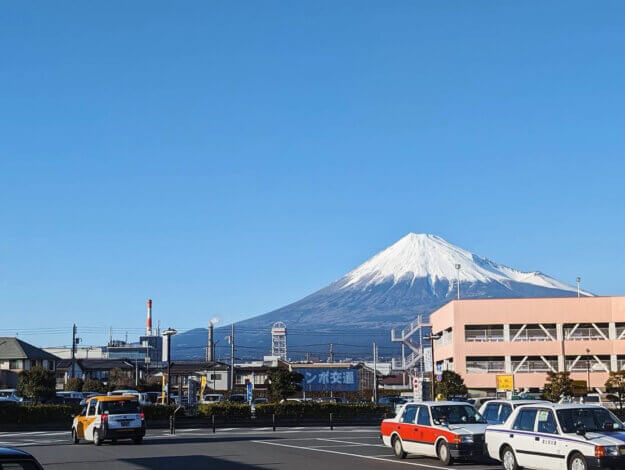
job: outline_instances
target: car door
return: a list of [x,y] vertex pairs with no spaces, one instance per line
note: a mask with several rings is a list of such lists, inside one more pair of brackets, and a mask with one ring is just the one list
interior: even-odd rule
[[416,420],[416,433],[415,437],[418,443],[419,448],[419,452],[421,455],[436,456],[435,445],[434,447],[436,436],[431,424],[431,419],[429,409],[426,405],[419,405]]
[[535,455],[531,457],[534,465],[547,470],[559,470],[564,460],[564,454],[558,440],[554,438],[558,435],[558,431],[555,416],[552,410],[539,408],[537,411],[536,424],[536,435],[534,438],[534,445]]
[[84,435],[85,439],[89,440],[93,440],[93,433],[94,427],[93,425],[96,418],[96,408],[98,404],[98,400],[90,400],[87,408],[87,412],[83,422],[84,430]]
[[541,468],[535,466],[535,453],[534,446],[535,442],[533,433],[537,412],[537,408],[521,408],[518,413],[514,421],[509,437],[516,456],[518,465],[522,467],[535,468]]
[[420,453],[420,448],[417,441],[416,422],[415,424],[418,407],[417,405],[407,405],[404,410],[400,419],[398,431],[403,443],[404,450],[409,453]]

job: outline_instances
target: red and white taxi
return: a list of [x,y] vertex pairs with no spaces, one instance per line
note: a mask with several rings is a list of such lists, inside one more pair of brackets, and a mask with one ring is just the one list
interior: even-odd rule
[[467,459],[481,457],[484,453],[484,436],[487,423],[475,408],[469,403],[442,401],[438,402],[429,402],[409,403],[402,406],[394,418],[384,420],[381,425],[381,436],[384,444],[392,448],[397,457],[403,459],[408,454],[414,454],[439,458],[443,464],[448,465],[452,463],[454,459]]

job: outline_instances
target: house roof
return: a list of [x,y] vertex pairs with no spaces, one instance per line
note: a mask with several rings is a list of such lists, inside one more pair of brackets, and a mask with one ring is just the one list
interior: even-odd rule
[[0,360],[25,359],[48,360],[59,361],[58,357],[19,339],[14,337],[0,337]]
[[[219,362],[191,361],[172,361],[171,366],[171,370],[172,374],[178,374],[188,372],[212,371],[215,370],[229,370],[229,365]],[[164,367],[161,370],[165,371],[168,368]]]
[[[119,359],[77,359],[76,362],[82,371],[97,370],[109,370],[118,368],[125,370],[132,369],[134,371],[135,365],[127,361]],[[57,365],[57,370],[63,370],[71,368],[72,363],[71,359],[63,359]],[[143,368],[141,364],[138,365]]]

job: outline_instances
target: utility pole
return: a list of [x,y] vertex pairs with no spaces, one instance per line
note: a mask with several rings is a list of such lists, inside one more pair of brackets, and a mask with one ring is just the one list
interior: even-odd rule
[[578,276],[576,279],[577,287],[577,294],[578,300],[580,297],[580,289],[581,277]]
[[234,376],[235,370],[234,366],[235,358],[235,328],[234,323],[231,326],[231,334],[230,338],[231,354],[231,362],[230,366],[231,368],[230,387],[231,391],[234,391],[235,378]]
[[138,360],[139,359],[135,358],[135,387],[137,388],[139,384],[139,373]]
[[334,362],[334,358],[333,343],[330,343],[329,355],[328,360],[329,363],[333,363]]
[[374,375],[373,380],[374,378],[373,391],[373,399],[374,403],[378,403],[378,391],[377,370],[377,347],[375,341],[373,344],[373,353]]
[[76,344],[76,338],[77,328],[76,324],[73,325],[72,340],[71,358],[72,362],[72,378],[76,377],[75,376],[75,366]]

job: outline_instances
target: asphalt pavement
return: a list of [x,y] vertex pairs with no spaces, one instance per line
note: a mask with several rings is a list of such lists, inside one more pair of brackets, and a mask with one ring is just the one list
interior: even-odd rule
[[[412,456],[404,460],[397,459],[389,448],[382,445],[377,428],[308,428],[279,429],[274,432],[271,428],[241,429],[218,429],[214,435],[210,429],[180,429],[174,436],[165,430],[149,430],[143,443],[138,445],[123,441],[114,444],[106,442],[100,448],[83,441],[77,445],[71,444],[69,432],[62,431],[50,432],[10,432],[0,433],[0,446],[20,448],[34,455],[47,470],[63,469],[182,469],[186,470],[207,469],[251,470],[258,469],[308,469],[339,470],[354,468],[361,470],[376,469],[393,469],[410,466],[424,470],[442,468],[441,463],[434,459]],[[480,463],[461,463],[453,466],[468,470],[494,470],[497,466]]]

